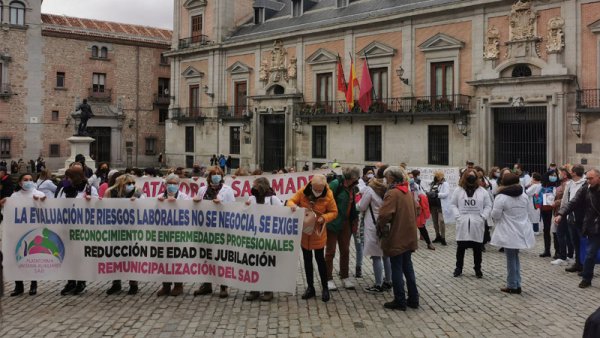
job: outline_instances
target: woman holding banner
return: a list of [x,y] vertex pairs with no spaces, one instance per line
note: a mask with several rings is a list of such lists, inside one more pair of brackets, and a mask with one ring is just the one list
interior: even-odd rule
[[[116,184],[107,190],[104,194],[103,198],[127,198],[133,201],[137,198],[142,198],[146,197],[135,187],[135,177],[129,174],[125,174],[118,177]],[[121,280],[113,280],[112,285],[106,292],[109,295],[116,294],[122,290]],[[129,280],[129,286],[128,295],[135,295],[138,291],[138,282]]]
[[[252,194],[246,202],[246,205],[257,204],[271,205],[282,206],[283,202],[276,196],[274,191],[270,186],[268,179],[264,177],[260,177],[253,181],[251,190],[251,194]],[[260,292],[256,291],[252,291],[246,298],[247,301],[251,301],[255,300],[259,298],[263,301],[271,301],[273,298],[273,292],[265,291],[261,297]]]
[[301,242],[305,270],[308,287],[302,296],[302,299],[309,299],[316,296],[314,285],[313,267],[312,258],[314,250],[322,286],[322,302],[329,302],[330,296],[327,284],[327,269],[324,254],[324,250],[327,240],[326,223],[333,221],[337,217],[338,211],[336,203],[332,192],[328,187],[327,180],[324,175],[318,174],[313,176],[312,180],[304,187],[295,193],[293,197],[287,201],[289,207],[294,211],[299,207],[306,208],[308,212],[316,217],[314,224],[306,225],[303,231]]
[[[179,190],[180,178],[176,173],[172,173],[167,175],[165,179],[166,188],[163,194],[160,195],[156,198],[161,202],[165,201],[172,202],[179,200],[191,200],[192,198]],[[173,290],[171,287],[173,283],[169,282],[164,282],[161,289],[157,293],[157,297],[168,296],[173,296],[175,297],[181,295],[183,292],[183,283],[174,283]]]
[[[46,199],[46,195],[42,192],[36,189],[36,184],[34,183],[32,175],[27,173],[20,176],[18,183],[19,189],[12,194],[11,198],[19,197],[33,199],[42,201]],[[12,297],[18,296],[24,293],[24,281],[15,281],[15,287],[13,291],[10,295]],[[37,291],[37,281],[31,281],[30,286],[29,295],[36,295]]]
[[[84,171],[82,166],[74,165],[66,171],[65,175],[66,179],[63,183],[63,185],[57,194],[57,198],[76,198],[89,200],[93,197],[98,198],[97,189],[87,183],[87,180],[84,175]],[[62,296],[70,294],[77,295],[83,293],[86,287],[86,281],[81,281],[69,280],[61,292]]]
[[[207,185],[200,188],[198,194],[195,199],[196,201],[205,200],[212,200],[215,204],[224,203],[235,202],[235,197],[233,189],[228,185],[224,184],[224,171],[217,167],[213,167],[209,172],[207,179]],[[194,291],[194,296],[207,295],[212,293],[212,283],[202,283],[198,290]],[[228,287],[225,285],[221,285],[220,289],[219,298],[228,298]]]

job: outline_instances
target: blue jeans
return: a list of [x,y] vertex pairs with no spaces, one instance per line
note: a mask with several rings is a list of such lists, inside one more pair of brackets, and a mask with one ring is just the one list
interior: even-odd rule
[[586,281],[591,281],[593,277],[594,269],[596,261],[596,257],[597,253],[600,248],[600,234],[596,234],[598,235],[588,237],[587,249],[586,256],[584,260],[583,268],[582,279]]
[[[419,296],[416,284],[416,279],[411,258],[412,253],[409,251],[396,256],[390,257],[392,272],[392,280],[394,296],[394,300],[397,304],[406,305],[407,301],[412,304],[418,304],[419,300]],[[404,277],[406,277],[406,283],[408,291],[408,301],[405,296],[404,283]]]
[[533,225],[533,231],[535,232],[539,232],[539,223],[532,223]]
[[391,279],[391,265],[390,258],[388,257],[372,256],[371,258],[373,262],[373,267],[375,278],[375,283],[377,286],[381,286],[384,280],[383,277],[385,273],[385,281],[390,283]]
[[518,258],[519,249],[511,249],[505,248],[505,252],[507,260],[507,287],[511,289],[516,289],[521,287],[520,265],[519,256]]

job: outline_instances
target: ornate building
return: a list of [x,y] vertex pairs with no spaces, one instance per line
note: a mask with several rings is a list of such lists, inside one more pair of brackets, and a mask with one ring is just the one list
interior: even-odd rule
[[[487,166],[507,166],[520,161],[529,171],[543,171],[551,161],[600,165],[599,136],[593,132],[600,124],[600,1],[578,0],[515,1],[499,0],[480,1],[282,0],[176,0],[172,50],[168,54],[173,60],[172,75],[175,97],[172,103],[166,135],[167,158],[170,163],[207,163],[212,154],[230,154],[243,166],[270,169],[293,165],[300,167],[306,162],[317,165],[338,159],[342,163],[362,164],[406,162],[415,166],[460,166],[468,159]],[[367,61],[373,85],[373,102],[368,109],[350,108],[337,85],[340,58],[347,79],[353,59],[358,78],[362,77],[362,64]]]
[[170,99],[170,62],[161,54],[169,49],[172,31],[134,25],[45,14],[41,13],[41,0],[0,0],[1,17],[0,47],[0,157],[4,159],[35,159],[41,155],[52,170],[62,168],[69,154],[67,138],[74,134],[79,120],[75,108],[86,97],[96,115],[88,123],[89,133],[97,140],[91,146],[91,154],[96,161],[108,161],[115,166],[138,165],[156,165],[157,154],[164,151],[164,123],[167,118]]

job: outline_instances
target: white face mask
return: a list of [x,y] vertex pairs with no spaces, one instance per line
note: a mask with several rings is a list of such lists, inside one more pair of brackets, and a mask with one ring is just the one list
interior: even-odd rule
[[374,176],[373,174],[368,174],[367,176],[367,180],[368,178],[369,180],[375,177]]
[[311,187],[313,195],[316,197],[320,197],[323,192],[324,191],[318,192],[316,191],[312,188]]

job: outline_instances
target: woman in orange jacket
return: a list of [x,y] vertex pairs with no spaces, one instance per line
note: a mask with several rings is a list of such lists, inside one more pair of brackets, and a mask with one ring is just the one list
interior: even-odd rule
[[327,232],[325,228],[325,224],[332,221],[337,217],[338,211],[332,192],[328,187],[327,181],[324,175],[316,174],[306,186],[298,191],[292,198],[288,200],[287,204],[294,212],[297,207],[305,208],[313,211],[316,215],[316,223],[312,231],[308,233],[303,231],[301,242],[307,283],[308,287],[302,296],[302,299],[309,299],[316,296],[314,285],[313,267],[312,258],[312,252],[314,250],[322,286],[322,301],[327,302],[330,298],[329,291],[327,287],[327,278],[326,265],[324,255],[324,249],[327,239]]

